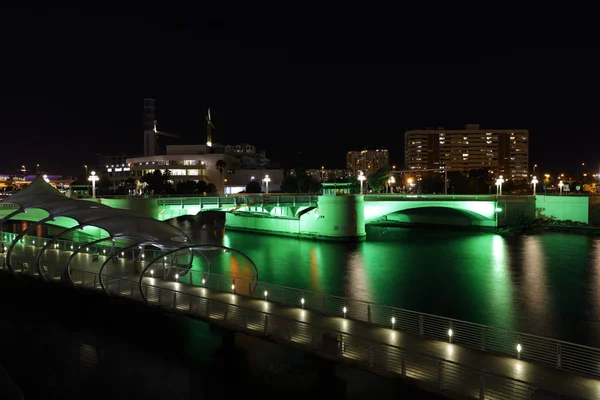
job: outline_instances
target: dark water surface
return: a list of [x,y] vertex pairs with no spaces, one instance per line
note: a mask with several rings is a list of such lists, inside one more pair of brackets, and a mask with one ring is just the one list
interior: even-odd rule
[[[218,233],[209,230],[187,227],[187,231],[197,243],[220,243],[242,251],[251,257],[258,266],[260,281],[339,295],[541,335],[600,347],[600,239],[583,235],[552,233],[506,237],[494,234],[442,230],[369,227],[367,241],[360,243],[343,243],[307,240],[230,231]],[[213,271],[242,276],[251,273],[242,259],[224,258]]]

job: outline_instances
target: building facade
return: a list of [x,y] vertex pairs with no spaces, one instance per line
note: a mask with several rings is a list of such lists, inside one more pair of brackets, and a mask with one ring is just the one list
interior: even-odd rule
[[389,166],[389,152],[385,149],[377,149],[375,150],[349,151],[348,150],[346,158],[346,165],[348,170],[352,171],[353,175],[357,176],[359,170],[366,174],[372,174],[384,166]]
[[320,169],[312,169],[306,170],[306,174],[312,178],[319,182],[333,182],[337,181],[342,182],[346,182],[353,177],[357,177],[353,173],[353,171],[348,169],[325,169],[324,167]]
[[529,171],[529,131],[521,129],[483,129],[477,124],[467,124],[463,130],[446,130],[442,128],[419,130],[410,130],[405,133],[405,159],[406,169],[414,170],[431,169],[439,168],[445,165],[448,171],[466,171],[483,168],[491,170],[509,179],[527,179]]

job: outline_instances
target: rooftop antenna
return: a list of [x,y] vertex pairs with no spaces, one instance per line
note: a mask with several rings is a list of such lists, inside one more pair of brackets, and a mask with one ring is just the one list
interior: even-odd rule
[[212,130],[215,129],[216,131],[216,128],[212,122],[210,108],[208,108],[208,112],[206,118],[205,116],[207,123],[207,140],[206,144],[208,147],[212,147]]

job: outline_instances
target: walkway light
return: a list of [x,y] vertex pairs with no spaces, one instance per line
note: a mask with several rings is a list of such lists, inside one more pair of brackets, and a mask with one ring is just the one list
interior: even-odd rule
[[392,329],[395,329],[395,325],[396,321],[395,317],[392,317],[391,320],[392,325]]
[[202,281],[202,285],[204,286],[206,282],[206,281],[203,277]]
[[87,247],[86,250],[87,251],[89,252],[89,247]]
[[367,179],[363,172],[359,170],[357,179],[359,180],[360,184],[360,193],[362,196],[363,192],[363,182]]
[[563,180],[561,180],[558,185],[559,187],[559,195],[562,195],[562,192],[564,184],[562,181]]
[[502,175],[500,175],[498,179],[497,178],[495,184],[497,188],[497,195],[502,195],[502,185],[505,181]]
[[44,246],[46,246],[47,242],[45,240],[44,242]]
[[538,182],[538,180],[536,176],[535,175],[532,179],[533,189],[533,194],[535,197],[536,193],[536,186]]
[[231,287],[232,293],[235,293],[235,284],[232,284]]
[[347,309],[344,305],[343,310],[344,318],[346,318]]
[[396,183],[395,178],[392,174],[388,180],[388,185],[390,190],[388,191],[391,193],[393,193],[393,187],[392,185]]
[[92,182],[92,198],[96,198],[95,191],[96,183],[100,178],[97,176],[95,171],[91,171],[91,175],[88,178],[88,180]]
[[179,279],[179,275],[177,272],[175,275],[175,280],[178,280]]
[[522,347],[520,343],[516,345],[518,346],[517,347],[518,359],[520,359],[520,355],[522,350]]
[[304,308],[305,300],[304,298],[301,298],[301,307]]
[[121,256],[124,256],[124,252],[121,252]]
[[154,275],[154,271],[152,270],[150,270],[151,277],[152,276]]
[[32,243],[32,245],[35,245],[35,240],[33,240]]
[[104,248],[103,253],[104,254],[106,254],[106,250]]
[[449,342],[452,342],[453,330],[450,328],[448,331]]
[[72,245],[71,244],[70,249],[73,250],[74,246]]
[[272,180],[269,178],[269,175],[265,175],[265,179],[264,177],[263,181],[265,184],[265,192],[266,194],[270,193],[268,191],[269,182]]
[[268,296],[268,292],[266,289],[264,292],[265,302],[267,300]]

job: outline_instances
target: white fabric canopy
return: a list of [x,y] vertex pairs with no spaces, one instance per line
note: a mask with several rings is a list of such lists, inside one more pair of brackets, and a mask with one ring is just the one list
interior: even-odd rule
[[[9,203],[18,205],[21,212],[34,208],[45,210],[52,218],[67,217],[72,219],[82,226],[93,226],[103,229],[111,236],[127,237],[140,242],[156,242],[166,245],[180,245],[189,242],[189,238],[179,229],[171,225],[132,211],[112,208],[102,204],[92,201],[69,199],[46,182],[41,176],[37,176],[27,187],[18,193],[0,201],[0,203]],[[12,217],[18,220],[18,214]]]

